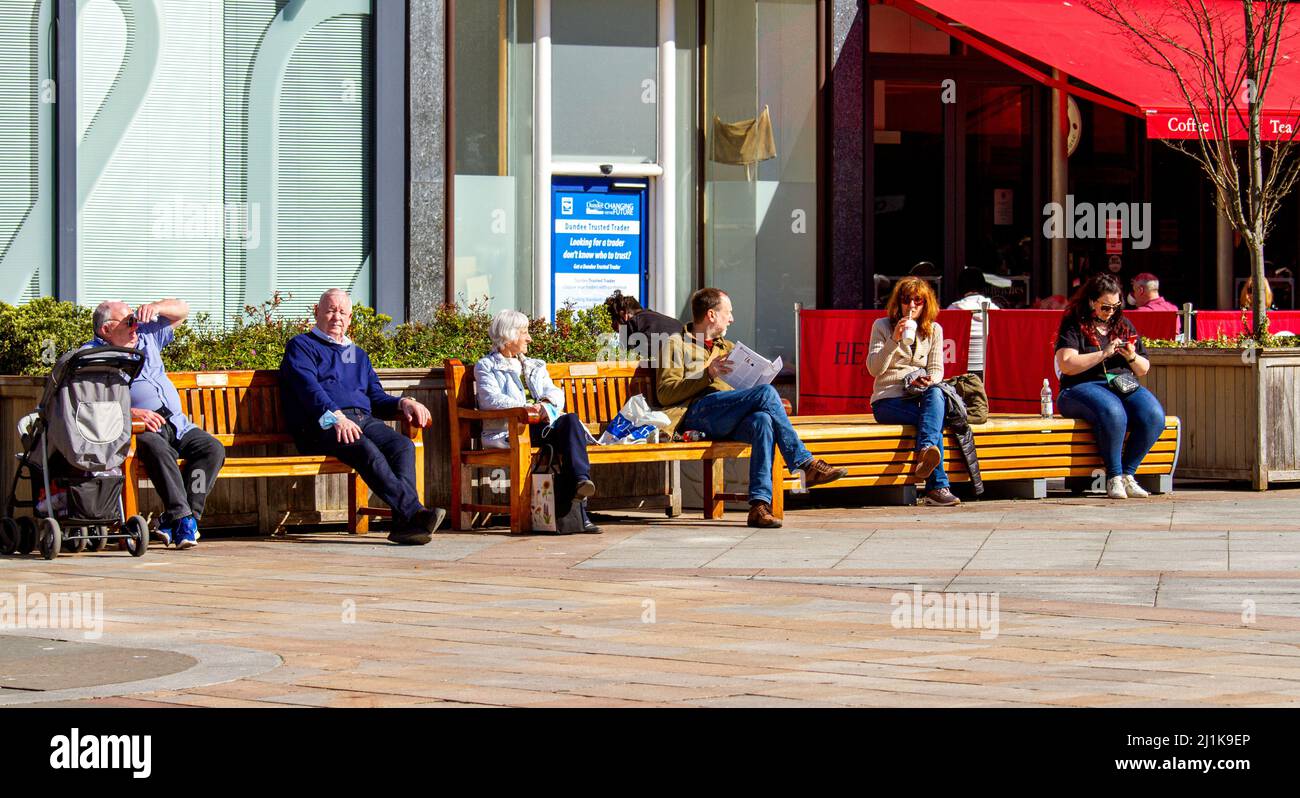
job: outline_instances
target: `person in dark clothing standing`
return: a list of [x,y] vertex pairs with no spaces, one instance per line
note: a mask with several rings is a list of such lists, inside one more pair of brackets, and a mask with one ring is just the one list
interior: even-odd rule
[[413,442],[380,421],[402,415],[408,423],[427,428],[432,416],[426,407],[411,397],[395,397],[384,391],[367,354],[345,335],[351,321],[352,303],[346,292],[338,288],[326,290],[315,309],[316,327],[289,340],[281,365],[281,400],[289,429],[301,454],[333,456],[356,469],[369,488],[393,509],[391,541],[401,544],[426,545],[446,515],[444,508],[426,508],[417,492]]
[[615,333],[621,331],[623,347],[640,355],[642,359],[650,359],[651,354],[661,351],[667,337],[682,334],[686,326],[677,319],[642,307],[636,297],[624,295],[618,290],[605,301]]

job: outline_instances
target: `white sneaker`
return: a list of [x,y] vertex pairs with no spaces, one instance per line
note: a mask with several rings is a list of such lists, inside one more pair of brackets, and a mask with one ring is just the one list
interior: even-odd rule
[[1133,475],[1123,475],[1123,485],[1128,498],[1146,498],[1150,496],[1150,493],[1142,488]]
[[1108,497],[1112,499],[1128,499],[1128,494],[1125,488],[1124,478],[1120,476],[1109,479],[1107,493]]

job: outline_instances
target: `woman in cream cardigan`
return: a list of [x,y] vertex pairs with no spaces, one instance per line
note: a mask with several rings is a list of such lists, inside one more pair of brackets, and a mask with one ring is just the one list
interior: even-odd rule
[[[937,322],[938,301],[929,283],[918,277],[906,277],[895,286],[887,303],[887,317],[876,321],[872,328],[867,364],[876,381],[870,401],[876,422],[916,427],[917,456],[913,475],[926,481],[922,504],[953,507],[961,502],[949,489],[949,481],[942,467],[945,399],[938,386],[944,378],[942,329]],[[909,379],[913,391],[908,391]]]

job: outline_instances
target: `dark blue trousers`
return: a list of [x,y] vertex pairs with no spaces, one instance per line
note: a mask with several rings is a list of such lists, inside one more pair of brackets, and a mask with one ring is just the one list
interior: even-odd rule
[[420,510],[425,509],[417,493],[413,441],[387,426],[384,422],[354,408],[344,408],[344,415],[362,428],[363,435],[350,445],[338,442],[335,429],[305,431],[295,435],[297,446],[302,454],[333,456],[355,469],[372,492],[389,505],[394,511],[393,526],[399,530]]

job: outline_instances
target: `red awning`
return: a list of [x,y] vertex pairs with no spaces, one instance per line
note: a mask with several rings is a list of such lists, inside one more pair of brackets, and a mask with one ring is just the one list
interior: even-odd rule
[[[882,0],[911,15],[941,28],[1030,75],[1037,71],[1012,62],[1019,55],[1028,56],[1124,101],[1124,105],[1104,103],[1146,117],[1149,138],[1196,138],[1195,122],[1175,80],[1166,70],[1143,60],[1136,52],[1131,37],[1116,24],[1084,6],[1080,0],[923,0]],[[1263,139],[1291,138],[1300,121],[1300,11],[1300,4],[1288,14],[1278,61],[1264,95]],[[1151,18],[1171,9],[1169,0],[1130,0],[1130,5]],[[1170,13],[1166,30],[1188,43],[1196,41],[1192,28]],[[948,26],[929,9],[997,43],[999,52],[991,52],[987,41],[977,41],[959,27]],[[1222,7],[1229,20],[1241,19],[1241,0],[1208,0]],[[1231,139],[1245,139],[1245,125],[1234,119],[1229,132]],[[1071,85],[1069,92],[1091,99],[1105,99]],[[1047,76],[1039,77],[1048,85],[1054,82]],[[1241,118],[1246,117],[1243,100]]]

